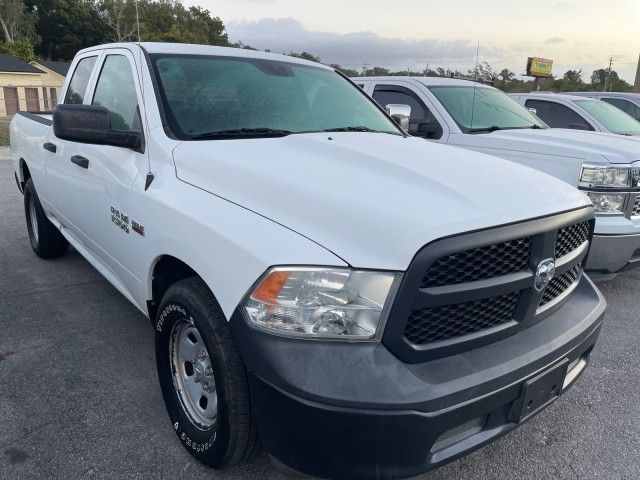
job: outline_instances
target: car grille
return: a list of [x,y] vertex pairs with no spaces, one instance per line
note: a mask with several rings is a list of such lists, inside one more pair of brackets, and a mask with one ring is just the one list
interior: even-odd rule
[[520,292],[513,292],[508,294],[464,303],[414,310],[411,314],[405,330],[405,337],[411,342],[417,345],[451,339],[500,325],[512,320],[520,296]]
[[572,269],[565,273],[552,279],[544,290],[539,306],[541,307],[546,305],[556,299],[571,287],[580,278],[581,270],[581,266],[576,264]]
[[560,229],[558,232],[555,251],[555,257],[559,258],[575,250],[589,239],[589,235],[590,231],[589,222],[583,222]]
[[[544,317],[544,313],[570,296],[566,293],[575,286],[581,277],[585,260],[594,225],[592,210],[586,209],[578,213],[568,214],[441,240],[425,247],[417,254],[406,275],[390,314],[383,341],[400,357],[410,362],[447,355],[453,352],[487,343],[533,324]],[[551,257],[556,257],[556,275],[541,292],[534,288],[536,270],[540,262]]]
[[440,258],[429,267],[421,284],[421,288],[427,288],[450,285],[485,279],[516,272],[521,271],[527,268],[530,251],[530,238],[519,239],[459,252]]
[[636,216],[640,215],[640,196],[636,196],[634,202],[630,215],[632,216]]

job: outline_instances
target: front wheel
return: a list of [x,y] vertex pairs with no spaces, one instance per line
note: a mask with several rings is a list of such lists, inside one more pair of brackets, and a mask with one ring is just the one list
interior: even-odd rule
[[172,285],[163,297],[155,322],[156,360],[160,384],[168,414],[175,432],[185,448],[201,463],[217,469],[227,468],[239,463],[253,453],[257,446],[257,427],[251,406],[245,367],[227,321],[212,293],[200,278],[189,278]]
[[25,184],[24,191],[24,204],[28,233],[31,245],[33,250],[39,257],[47,259],[63,256],[68,250],[69,243],[60,232],[51,222],[46,216],[38,197],[32,180],[30,177]]

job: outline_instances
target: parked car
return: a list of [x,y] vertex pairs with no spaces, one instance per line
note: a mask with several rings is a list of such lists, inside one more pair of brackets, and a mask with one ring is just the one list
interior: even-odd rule
[[640,121],[640,93],[622,92],[566,92],[566,94],[570,95],[586,97],[597,99],[613,105],[639,121]]
[[510,94],[510,96],[533,112],[552,128],[560,128],[602,132],[631,136],[640,136],[640,122],[616,107],[606,102],[591,98],[561,94],[547,93],[531,93],[529,94]]
[[557,399],[584,370],[601,328],[606,301],[583,272],[594,228],[594,209],[585,195],[546,174],[479,153],[434,144],[407,136],[374,101],[332,68],[291,57],[241,49],[179,44],[125,43],[88,48],[77,53],[53,116],[22,112],[11,121],[10,133],[16,180],[23,193],[29,239],[34,252],[44,259],[64,255],[69,242],[153,323],[158,374],[171,425],[184,447],[200,462],[218,469],[239,463],[254,451],[258,438],[275,460],[297,471],[328,478],[396,478],[414,475],[439,466],[508,432]]
[[640,267],[640,141],[625,136],[560,129],[549,129],[545,123],[507,95],[492,87],[468,81],[435,77],[365,77],[354,80],[381,105],[403,117],[403,108],[410,108],[408,133],[437,142],[491,154],[546,172],[587,193],[595,204],[597,220],[594,239],[587,267],[594,275],[606,280],[616,273]]

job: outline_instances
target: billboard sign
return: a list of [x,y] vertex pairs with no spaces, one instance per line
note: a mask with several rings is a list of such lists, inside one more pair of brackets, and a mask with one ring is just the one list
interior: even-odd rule
[[539,77],[548,78],[552,76],[552,72],[553,60],[546,59],[535,57],[529,57],[527,61],[527,70],[526,72],[527,76]]

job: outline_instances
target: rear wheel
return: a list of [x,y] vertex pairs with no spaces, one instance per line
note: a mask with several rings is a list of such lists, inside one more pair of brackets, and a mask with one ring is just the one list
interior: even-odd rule
[[239,463],[253,454],[257,447],[257,427],[251,406],[245,368],[227,321],[212,293],[200,278],[189,278],[180,281],[170,287],[164,296],[158,312],[155,324],[156,340],[156,359],[159,379],[166,407],[174,430],[185,448],[201,463],[217,469],[227,468]]
[[31,245],[34,252],[40,257],[45,259],[59,257],[65,254],[68,249],[68,242],[60,232],[50,221],[46,216],[38,197],[32,179],[28,179],[24,188],[24,204],[28,233]]

